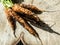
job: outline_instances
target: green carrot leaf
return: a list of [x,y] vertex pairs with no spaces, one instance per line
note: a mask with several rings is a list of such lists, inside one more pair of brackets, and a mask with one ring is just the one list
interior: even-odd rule
[[2,3],[5,7],[9,7],[8,8],[13,6],[13,4],[12,0],[0,0],[1,3],[2,1]]

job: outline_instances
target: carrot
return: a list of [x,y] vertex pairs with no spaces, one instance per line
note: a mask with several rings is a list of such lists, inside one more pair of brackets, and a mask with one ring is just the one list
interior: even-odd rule
[[11,27],[14,32],[15,37],[16,37],[15,33],[16,25],[16,21],[12,16],[8,14],[7,9],[5,9],[6,16]]
[[[39,18],[37,16],[33,16],[36,15],[31,11],[22,7],[17,4],[14,5],[12,1],[13,0],[2,0],[4,1],[1,0],[1,1],[5,7],[6,11],[6,14],[8,15],[6,15],[9,22],[10,23],[13,30],[15,29],[14,20],[13,22],[14,19],[20,23],[29,33],[36,37],[40,39],[38,34],[32,26],[30,26],[30,25],[25,19],[20,16],[22,15],[19,15],[15,12],[18,12],[22,14],[25,14],[26,16],[27,17],[36,21],[39,21]],[[29,17],[29,16],[30,16],[31,17]]]
[[29,10],[22,7],[17,4],[14,4],[12,8],[14,11],[22,13],[22,14],[33,15],[35,13],[33,13]]
[[29,25],[27,21],[26,21],[21,17],[17,14],[11,9],[7,9],[7,14],[13,16],[24,28],[27,29],[28,33],[29,32],[36,37],[39,37],[36,31]]
[[21,7],[28,9],[35,13],[38,12],[36,13],[40,12],[40,13],[44,11],[43,9],[39,9],[33,5],[29,4],[28,5],[24,4],[20,4]]
[[22,14],[25,14],[25,16],[36,21],[40,21],[39,20],[38,16],[37,16],[32,12],[29,10],[22,7],[17,4],[16,4],[11,8],[16,12],[18,12]]

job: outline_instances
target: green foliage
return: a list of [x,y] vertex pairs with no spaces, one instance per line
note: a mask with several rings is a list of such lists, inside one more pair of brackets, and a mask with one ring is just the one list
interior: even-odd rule
[[5,7],[9,7],[8,8],[13,6],[13,4],[12,0],[0,0],[0,2],[2,2]]

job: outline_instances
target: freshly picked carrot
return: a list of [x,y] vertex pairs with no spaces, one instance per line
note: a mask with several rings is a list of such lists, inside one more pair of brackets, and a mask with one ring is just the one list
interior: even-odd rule
[[[4,4],[6,16],[11,27],[13,31],[15,37],[16,37],[15,33],[16,25],[16,21],[18,21],[23,27],[24,28],[31,34],[36,37],[40,39],[38,40],[41,40],[38,34],[34,28],[28,23],[31,22],[31,21],[37,25],[39,25],[41,29],[45,30],[46,32],[48,29],[50,33],[55,33],[59,35],[60,35],[60,34],[54,31],[45,23],[41,20],[39,18],[36,14],[36,12],[43,12],[44,10],[39,9],[33,5],[20,4],[16,3],[15,3],[11,0],[0,0],[1,3],[2,1],[3,6]],[[42,28],[42,27],[46,27],[47,28]],[[42,42],[41,41],[41,43],[42,43]]]
[[[34,36],[39,38],[40,40],[38,33],[34,30],[36,29],[32,29],[34,28],[27,22],[29,21],[27,21],[23,18],[24,16],[22,18],[22,14],[28,16],[24,18],[28,18],[29,16],[30,19],[38,21],[40,19],[36,16],[33,15],[35,14],[31,11],[25,8],[24,8],[18,4],[15,4],[11,1],[13,0],[1,0],[1,1],[5,8],[6,18],[7,16],[8,21],[11,26],[13,31],[14,31],[14,35],[15,35],[16,23],[14,22],[18,21],[28,32]],[[17,12],[18,12],[18,13],[17,14]],[[21,14],[18,14],[19,13]]]

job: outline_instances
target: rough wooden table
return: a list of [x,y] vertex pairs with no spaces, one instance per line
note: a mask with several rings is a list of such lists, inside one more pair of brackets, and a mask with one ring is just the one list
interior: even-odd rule
[[[13,32],[11,28],[9,25],[8,21],[7,21],[7,19],[5,15],[6,15],[4,11],[4,8],[3,5],[0,3],[0,45],[13,45],[14,42],[16,42],[16,40],[18,40],[19,37],[20,37],[21,32],[24,32],[24,40],[28,45],[41,45],[41,42],[38,39],[33,36],[31,34],[29,34],[29,32],[27,31],[18,22],[16,22],[16,25],[17,25],[17,29],[16,29],[16,36],[17,36],[17,38],[14,37]],[[42,14],[37,14],[40,17],[41,20],[43,20],[45,23],[49,24],[49,26],[52,26],[51,28],[55,31],[57,32],[60,33],[60,0],[24,0],[24,3],[31,4],[31,3],[39,8],[41,8],[48,11],[53,11],[53,12],[44,12]],[[50,33],[48,31],[43,30],[34,26],[33,27],[36,29],[36,31],[37,31],[43,43],[43,45],[60,45],[60,35],[58,35],[54,33]],[[33,1],[33,2],[32,1]],[[54,24],[54,25],[53,24]],[[53,26],[52,25],[53,25]],[[28,35],[27,35],[28,34]]]

